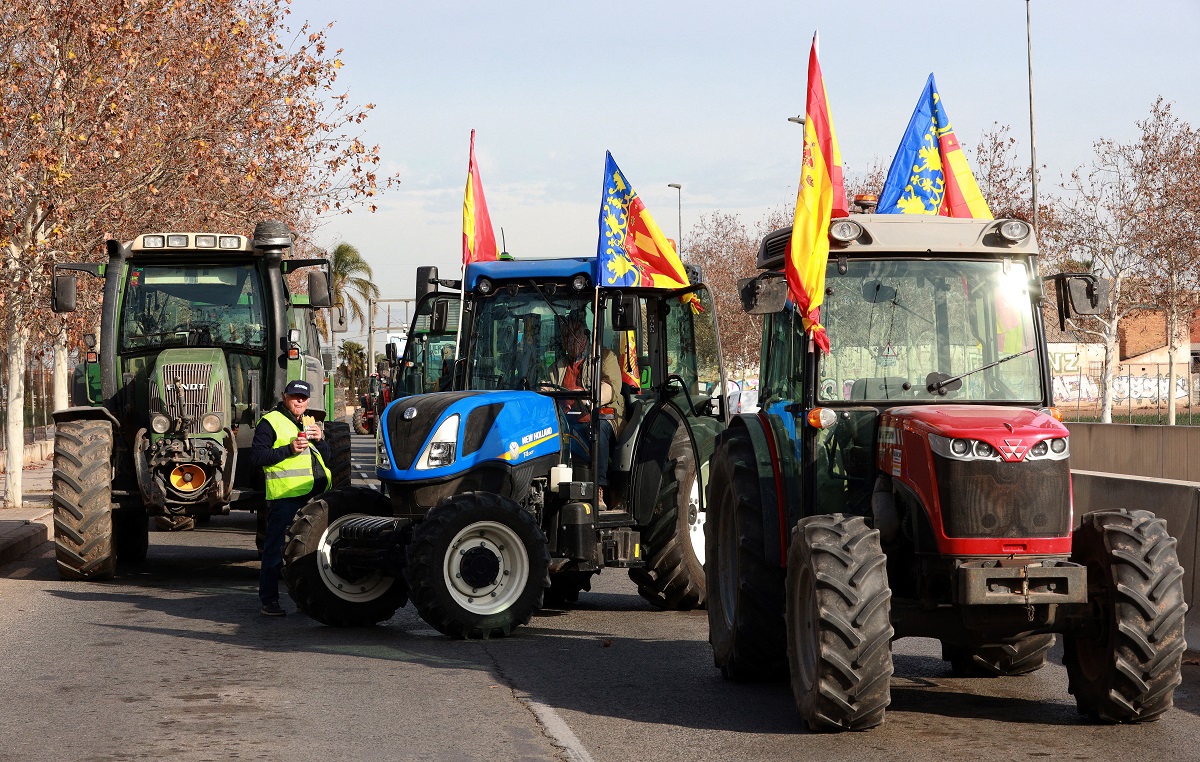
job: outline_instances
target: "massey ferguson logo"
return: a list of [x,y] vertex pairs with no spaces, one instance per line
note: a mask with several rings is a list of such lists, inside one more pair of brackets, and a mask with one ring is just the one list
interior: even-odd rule
[[998,448],[1006,461],[1019,461],[1023,459],[1029,448],[1022,444],[1023,440],[1019,439],[1004,439],[1002,445]]

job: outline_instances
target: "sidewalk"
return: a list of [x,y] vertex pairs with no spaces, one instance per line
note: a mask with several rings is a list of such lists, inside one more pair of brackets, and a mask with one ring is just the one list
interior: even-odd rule
[[[41,544],[53,538],[53,522],[51,498],[53,469],[51,460],[41,460],[23,469],[23,507],[19,509],[8,509],[0,507],[0,566],[11,562]],[[5,475],[0,474],[0,485],[7,486]]]

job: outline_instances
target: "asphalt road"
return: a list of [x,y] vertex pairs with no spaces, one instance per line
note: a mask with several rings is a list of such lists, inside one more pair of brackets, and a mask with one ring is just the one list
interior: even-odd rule
[[[1030,676],[994,679],[952,679],[933,641],[911,639],[897,642],[891,706],[884,726],[865,733],[810,735],[794,712],[786,684],[740,685],[723,681],[712,665],[704,612],[659,612],[642,602],[624,573],[608,569],[575,609],[543,612],[509,639],[484,642],[449,641],[423,623],[409,606],[382,626],[348,631],[324,627],[297,613],[285,596],[286,619],[267,619],[258,613],[252,514],[238,513],[185,533],[152,532],[148,562],[110,582],[86,584],[58,581],[50,545],[0,569],[0,760],[253,759],[373,759],[784,760],[1072,759],[1187,760],[1200,758],[1200,667],[1188,666],[1173,709],[1159,723],[1114,728],[1089,724],[1074,711],[1057,647],[1050,665]],[[355,448],[368,451],[370,439],[360,437]]]

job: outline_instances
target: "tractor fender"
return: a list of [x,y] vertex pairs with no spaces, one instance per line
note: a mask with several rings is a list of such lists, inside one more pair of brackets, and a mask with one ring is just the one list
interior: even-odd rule
[[761,514],[763,526],[763,543],[766,560],[775,567],[783,567],[786,556],[786,544],[790,527],[786,527],[787,513],[780,504],[781,493],[779,487],[783,476],[776,473],[779,462],[778,454],[772,444],[772,438],[762,418],[756,413],[734,415],[731,419],[727,429],[732,430],[739,428],[746,429],[752,443],[762,499]]
[[106,420],[112,423],[115,429],[119,428],[120,422],[106,407],[84,406],[75,406],[54,411],[52,415],[55,425],[78,420]]

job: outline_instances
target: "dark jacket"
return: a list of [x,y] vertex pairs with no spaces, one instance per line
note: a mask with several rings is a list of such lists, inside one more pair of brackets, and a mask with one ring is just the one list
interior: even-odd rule
[[[260,420],[256,427],[249,458],[252,467],[261,468],[274,465],[294,455],[290,443],[277,447],[273,446],[276,436],[274,429],[268,421]],[[313,462],[312,467],[315,483],[310,495],[321,494],[329,488],[322,469],[316,461],[316,456],[312,455]],[[327,441],[323,438],[319,440],[310,441],[310,449],[314,448],[318,451],[326,466],[330,466],[332,451]],[[299,428],[303,429],[302,423],[295,418],[281,401],[274,409],[283,414]]]

